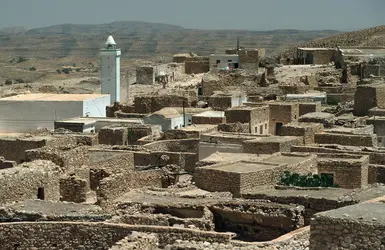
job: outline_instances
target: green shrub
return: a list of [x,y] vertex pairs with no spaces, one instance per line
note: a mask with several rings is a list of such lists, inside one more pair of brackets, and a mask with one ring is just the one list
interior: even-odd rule
[[31,71],[35,71],[38,70],[34,67],[30,67],[29,70]]
[[295,173],[292,173],[288,171],[285,171],[281,177],[280,182],[280,184],[287,186],[309,187],[338,187],[338,185],[334,184],[333,181],[333,176],[331,175],[323,174],[319,175],[315,174],[311,174],[303,175]]

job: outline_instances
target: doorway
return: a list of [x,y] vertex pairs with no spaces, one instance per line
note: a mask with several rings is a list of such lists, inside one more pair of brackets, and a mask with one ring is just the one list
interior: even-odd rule
[[45,192],[44,187],[39,187],[38,190],[37,195],[37,199],[44,200],[45,198]]
[[280,135],[280,132],[283,125],[283,123],[276,123],[275,130],[275,135]]

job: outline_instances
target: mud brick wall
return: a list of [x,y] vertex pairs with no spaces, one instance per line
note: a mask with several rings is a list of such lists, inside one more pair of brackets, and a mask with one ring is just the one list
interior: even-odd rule
[[100,144],[113,145],[127,145],[128,132],[128,128],[126,127],[105,127],[101,128],[98,134],[98,139]]
[[20,163],[26,160],[25,153],[26,150],[40,148],[46,146],[51,146],[60,145],[74,143],[77,141],[73,138],[68,136],[58,136],[56,137],[30,137],[20,138],[6,137],[0,138],[0,156],[2,156],[7,160],[11,160]]
[[326,133],[319,133],[315,134],[314,139],[315,143],[320,144],[337,144],[341,145],[358,146],[365,146],[370,147],[377,146],[377,136],[375,135],[358,135],[346,134]]
[[352,160],[346,160],[324,159],[320,159],[317,164],[318,174],[325,173],[332,173],[334,176],[334,183],[338,184],[339,187],[344,188],[352,189],[357,188],[362,188],[367,187],[368,183],[369,172],[368,171],[369,167],[368,160],[365,162],[356,162]]
[[385,185],[385,165],[378,165],[370,164],[368,170],[368,182],[369,184],[378,183],[384,183]]
[[150,66],[142,66],[136,68],[136,83],[138,84],[151,85],[155,84],[155,72],[154,67]]
[[163,171],[159,170],[152,170],[148,171],[135,171],[131,172],[112,175],[106,178],[101,181],[99,187],[96,191],[97,199],[97,203],[102,206],[108,206],[108,203],[117,198],[125,193],[129,192],[131,189],[147,187],[162,187],[162,181]]
[[87,194],[88,190],[89,190],[87,181],[84,179],[80,178],[76,176],[66,176],[60,179],[60,187],[61,201],[63,201],[79,203],[85,202],[87,198]]
[[32,162],[24,163],[16,167],[1,170],[0,181],[0,202],[1,204],[27,200],[30,199],[37,199],[38,188],[44,188],[44,195],[45,200],[49,200],[58,201],[60,197],[59,179],[61,173],[60,168],[51,162],[38,160]]
[[88,165],[89,161],[88,149],[87,146],[67,145],[52,147],[47,146],[39,149],[32,149],[26,151],[26,157],[27,161],[40,160],[49,160],[61,167],[64,172],[73,172],[75,171],[84,165]]
[[185,74],[196,74],[205,73],[209,72],[210,68],[209,59],[208,57],[195,57],[191,58],[186,58],[185,65]]
[[313,103],[299,103],[299,116],[301,116],[308,113],[317,112],[321,112],[321,103],[319,102],[315,102]]
[[303,137],[303,142],[305,145],[308,144],[314,144],[314,136],[315,134],[320,132],[324,129],[322,124],[310,123],[291,123],[285,125],[281,128],[280,135],[283,136],[294,136]]
[[291,147],[295,145],[302,145],[303,141],[302,137],[291,137],[291,139],[290,140],[282,141],[277,140],[276,142],[271,141],[255,140],[248,140],[243,142],[243,152],[245,153],[258,154],[272,154],[278,152],[289,152],[291,151]]

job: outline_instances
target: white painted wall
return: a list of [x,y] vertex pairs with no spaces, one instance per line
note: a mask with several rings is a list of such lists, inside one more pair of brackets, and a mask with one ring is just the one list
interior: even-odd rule
[[87,100],[86,99],[83,103],[83,112],[82,116],[95,117],[106,117],[106,107],[111,104],[110,103],[110,98],[112,98],[108,95],[104,96],[102,96]]
[[101,94],[111,94],[110,104],[113,104],[115,102],[120,102],[120,59],[121,53],[120,49],[102,49],[101,52]]
[[[218,55],[212,54],[214,55],[210,55],[209,60],[210,66],[210,70],[214,68],[219,68],[228,66],[229,63],[238,63],[239,61],[239,56],[237,55]],[[220,60],[220,63],[218,64],[217,65],[217,60]],[[231,60],[231,62],[227,62],[230,60]]]
[[83,116],[83,101],[18,101],[0,100],[0,133],[18,133],[31,132],[39,128],[44,128],[53,129],[55,120],[65,119],[72,117]]
[[244,102],[245,104],[247,101],[247,96],[243,95],[233,95],[231,98],[231,107],[233,107],[242,106]]

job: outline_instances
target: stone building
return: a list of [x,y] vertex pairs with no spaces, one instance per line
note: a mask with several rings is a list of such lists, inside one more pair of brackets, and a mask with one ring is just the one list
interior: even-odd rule
[[154,67],[150,66],[142,66],[136,68],[136,83],[138,84],[151,85],[155,84],[155,72]]
[[26,163],[23,163],[12,168],[2,169],[0,177],[0,204],[9,203],[31,199],[51,200],[58,201],[60,197],[59,179],[62,172],[61,168],[50,161],[44,160],[39,160]]
[[299,64],[328,64],[334,61],[335,61],[336,53],[337,53],[335,48],[297,48],[297,53],[296,57],[298,65]]
[[297,120],[299,117],[299,104],[294,102],[271,102],[273,103],[269,103],[269,130],[270,134],[274,135],[278,135],[283,125],[290,123]]
[[209,72],[210,68],[209,58],[207,57],[192,57],[190,58],[186,58],[185,65],[185,73],[188,74],[196,74],[205,73]]
[[266,105],[257,107],[257,106],[252,107],[246,106],[234,107],[229,109],[225,111],[226,121],[228,123],[248,123],[250,130],[249,132],[264,135],[269,133],[269,107]]
[[177,129],[188,126],[192,124],[192,115],[190,114],[182,114],[180,113],[176,110],[172,108],[165,108],[163,109],[158,111],[153,113],[153,114],[146,116],[143,120],[145,124],[160,125],[162,128],[162,132],[166,131],[170,129]]
[[368,115],[370,109],[376,107],[381,109],[385,109],[385,86],[380,84],[378,85],[367,85],[357,86],[356,92],[354,98],[354,115],[359,116],[363,116]]
[[266,154],[272,154],[278,152],[290,152],[292,146],[297,145],[302,145],[304,140],[300,137],[290,136],[263,136],[265,137],[254,138],[256,139],[247,140],[243,141],[243,153]]
[[383,213],[385,207],[384,203],[363,203],[345,207],[316,214],[312,220],[310,228],[310,249],[314,250],[331,249],[339,249],[343,250],[358,249],[383,249],[385,245],[383,241],[383,231],[385,227],[385,223]]
[[225,113],[222,111],[206,111],[201,113],[193,115],[192,118],[192,124],[221,124],[226,122],[226,120]]
[[283,126],[280,131],[280,135],[283,136],[299,136],[303,137],[303,142],[305,145],[308,144],[314,144],[314,140],[315,134],[320,132],[323,131],[323,126],[322,124],[312,123],[296,122],[294,123],[290,123]]
[[333,183],[337,185],[342,188],[365,188],[368,184],[368,176],[369,160],[369,156],[340,155],[319,155],[317,167],[319,175],[329,175],[333,176]]

